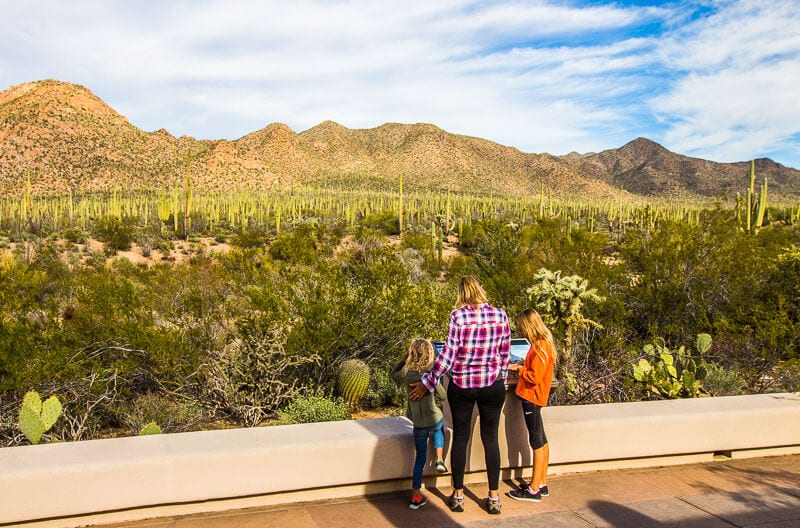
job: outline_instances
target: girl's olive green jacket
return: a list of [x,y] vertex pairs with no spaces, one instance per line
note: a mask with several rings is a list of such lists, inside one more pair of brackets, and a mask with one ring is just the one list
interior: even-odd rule
[[[443,417],[441,405],[446,398],[446,392],[440,380],[434,393],[428,393],[422,399],[414,401],[409,398],[408,402],[406,415],[412,422],[415,428],[424,428],[432,426],[439,422]],[[420,382],[422,372],[414,370],[403,371],[406,362],[402,361],[395,366],[391,373],[391,377],[398,385],[405,386],[407,392],[409,389],[409,384]]]

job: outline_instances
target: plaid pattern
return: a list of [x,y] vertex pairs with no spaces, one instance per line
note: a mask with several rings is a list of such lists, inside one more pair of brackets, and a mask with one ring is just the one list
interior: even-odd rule
[[442,351],[436,359],[430,372],[422,375],[421,382],[432,392],[445,372],[450,374],[451,382],[461,389],[481,388],[492,385],[500,375],[506,381],[509,361],[510,339],[510,329],[508,319],[505,311],[485,303],[477,305],[468,305],[451,312],[447,340]]

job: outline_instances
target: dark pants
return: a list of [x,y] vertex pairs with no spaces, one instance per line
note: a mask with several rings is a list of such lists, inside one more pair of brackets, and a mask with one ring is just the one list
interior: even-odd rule
[[491,386],[475,389],[461,389],[451,382],[448,386],[448,403],[451,410],[453,422],[453,442],[451,455],[453,486],[457,489],[463,488],[467,447],[471,434],[471,420],[475,403],[478,407],[481,438],[484,450],[489,489],[497,490],[499,485],[500,465],[500,452],[498,440],[498,430],[501,413],[505,399],[505,387],[502,378],[498,378]]
[[520,398],[522,406],[525,421],[529,434],[529,442],[532,449],[535,450],[543,447],[548,442],[545,434],[541,412],[541,407],[530,402],[524,399]]

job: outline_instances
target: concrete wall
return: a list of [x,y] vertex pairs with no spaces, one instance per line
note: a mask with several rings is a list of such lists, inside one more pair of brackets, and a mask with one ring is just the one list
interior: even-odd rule
[[[186,433],[7,448],[0,450],[0,524],[31,521],[30,526],[70,526],[272,504],[409,488],[413,453],[410,423],[402,417],[353,421]],[[711,460],[715,453],[730,456],[800,452],[800,394],[772,394],[764,395],[546,408],[543,415],[550,444],[552,472]],[[530,466],[531,457],[518,400],[509,392],[500,427],[504,477],[520,473],[520,466]],[[484,480],[484,464],[476,417],[467,465],[468,481]],[[448,485],[449,477],[430,476],[427,484]]]

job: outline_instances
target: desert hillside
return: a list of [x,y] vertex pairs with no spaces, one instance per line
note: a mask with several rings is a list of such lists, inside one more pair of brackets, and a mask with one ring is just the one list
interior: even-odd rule
[[[19,195],[30,175],[32,189],[37,193],[171,187],[180,182],[186,171],[187,157],[195,187],[200,190],[265,189],[306,184],[360,186],[394,186],[402,174],[408,188],[461,190],[475,193],[538,194],[543,183],[559,196],[607,197],[624,192],[650,196],[726,196],[747,186],[749,163],[724,164],[682,156],[641,137],[622,147],[595,154],[558,156],[529,153],[478,138],[449,133],[433,125],[388,123],[372,129],[349,129],[328,120],[299,134],[278,122],[233,141],[174,137],[164,130],[143,132],[84,87],[52,80],[16,85],[0,93],[0,192]],[[765,159],[756,161],[759,177],[768,176],[772,193],[800,196],[800,172]]]

